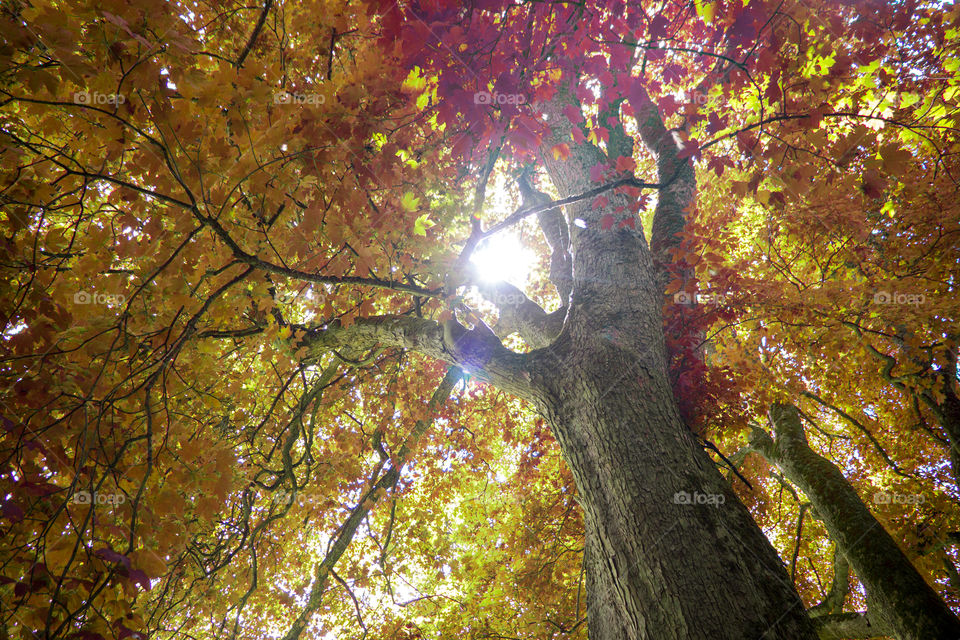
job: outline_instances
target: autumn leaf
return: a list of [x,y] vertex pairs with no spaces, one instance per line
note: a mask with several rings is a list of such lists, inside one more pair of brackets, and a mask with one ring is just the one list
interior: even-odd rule
[[434,227],[436,223],[429,219],[429,214],[422,214],[414,221],[414,233],[421,236],[426,236],[427,229]]
[[408,191],[403,194],[400,201],[403,208],[407,211],[414,212],[419,209],[420,201],[419,197],[416,197],[413,193]]
[[551,150],[554,158],[558,160],[567,160],[570,155],[570,150],[568,144],[562,143],[552,147]]

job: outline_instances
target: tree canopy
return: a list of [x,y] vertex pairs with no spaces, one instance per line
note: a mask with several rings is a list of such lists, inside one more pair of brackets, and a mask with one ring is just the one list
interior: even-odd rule
[[[960,387],[958,381],[960,10],[954,3],[736,0],[589,3],[400,1],[201,2],[13,0],[0,7],[0,282],[3,335],[0,345],[0,625],[4,638],[505,638],[587,638],[584,525],[573,477],[550,428],[538,413],[522,356],[547,347],[560,330],[574,285],[566,249],[575,233],[636,234],[649,244],[656,266],[673,393],[684,421],[714,449],[714,459],[784,561],[803,604],[834,614],[866,610],[866,597],[811,500],[764,450],[769,408],[778,402],[797,405],[811,449],[833,462],[930,586],[960,612]],[[576,173],[576,194],[564,193],[543,171]],[[574,206],[598,213],[556,226]],[[602,337],[614,345],[622,338],[612,323]]]

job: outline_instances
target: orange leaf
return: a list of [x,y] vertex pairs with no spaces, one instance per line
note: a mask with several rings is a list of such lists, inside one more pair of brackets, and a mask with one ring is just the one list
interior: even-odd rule
[[555,159],[560,160],[567,160],[570,155],[570,150],[569,146],[565,143],[559,143],[561,144],[554,145],[551,150]]

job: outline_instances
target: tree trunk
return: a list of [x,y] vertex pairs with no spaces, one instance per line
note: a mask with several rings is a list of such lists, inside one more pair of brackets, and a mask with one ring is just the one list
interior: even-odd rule
[[795,406],[778,404],[771,407],[770,418],[776,432],[776,440],[756,428],[751,439],[751,446],[760,452],[804,492],[820,515],[828,533],[846,557],[865,589],[869,616],[901,640],[912,640],[960,638],[960,622],[918,572],[892,538],[874,517],[835,465],[812,450],[808,444]]
[[[543,391],[535,401],[556,436],[575,479],[586,526],[585,572],[587,579],[589,637],[593,640],[674,639],[730,640],[816,638],[816,634],[780,558],[681,419],[668,381],[661,313],[664,297],[643,233],[628,227],[603,228],[602,216],[633,209],[627,194],[611,193],[606,207],[572,206],[567,217],[581,221],[570,226],[573,261],[573,291],[563,331],[553,344],[532,354],[531,383]],[[606,159],[602,151],[591,144],[576,145],[567,161],[554,158],[548,150],[560,141],[569,140],[570,127],[561,98],[543,106],[555,135],[543,145],[544,164],[562,197],[590,189],[589,167]]]
[[587,578],[589,636],[594,640],[633,639],[781,639],[817,637],[780,558],[713,464],[681,422],[662,368],[646,367],[626,350],[597,344],[598,338],[573,332],[564,373],[558,378],[554,405],[544,412],[558,439],[577,484],[586,528],[585,570]]

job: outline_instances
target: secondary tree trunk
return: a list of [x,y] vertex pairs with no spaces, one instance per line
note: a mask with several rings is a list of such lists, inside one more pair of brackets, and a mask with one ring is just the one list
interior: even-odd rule
[[776,433],[776,441],[760,430],[755,430],[750,445],[783,471],[785,475],[801,489],[817,510],[832,540],[837,544],[865,588],[869,617],[876,620],[900,640],[911,640],[960,638],[960,622],[918,572],[892,538],[874,517],[835,465],[809,448],[795,405],[776,404],[770,410],[770,418]]

